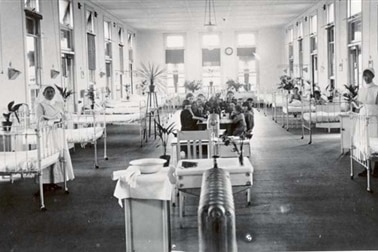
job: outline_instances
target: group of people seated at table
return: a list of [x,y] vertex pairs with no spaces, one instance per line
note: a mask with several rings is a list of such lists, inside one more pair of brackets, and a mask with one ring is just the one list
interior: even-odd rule
[[254,126],[253,99],[249,97],[246,101],[238,100],[234,97],[234,93],[232,91],[228,91],[227,96],[223,100],[220,93],[218,93],[206,100],[206,97],[202,94],[198,94],[196,98],[192,93],[187,94],[185,100],[183,101],[181,115],[180,113],[181,131],[199,130],[198,124],[203,121],[206,121],[209,114],[215,113],[222,117],[227,117],[232,120],[231,127],[226,134],[228,135],[239,136],[245,133],[251,134]]

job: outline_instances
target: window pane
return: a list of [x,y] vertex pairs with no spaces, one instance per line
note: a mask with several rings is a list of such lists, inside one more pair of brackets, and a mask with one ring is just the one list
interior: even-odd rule
[[61,48],[67,50],[72,50],[72,40],[71,36],[72,32],[71,30],[63,30],[62,28],[61,33]]
[[206,34],[202,36],[202,43],[204,47],[212,47],[219,46],[220,42],[219,35],[217,34]]
[[92,32],[94,32],[93,19],[93,13],[91,11],[87,11],[86,14],[87,31],[88,32],[94,33]]
[[67,0],[60,0],[59,3],[59,11],[60,23],[64,25],[73,26],[72,13],[72,6],[71,1]]
[[37,12],[39,11],[39,0],[24,0],[25,6],[26,8],[31,9]]
[[168,35],[166,38],[166,47],[169,48],[183,48],[184,46],[184,37],[180,35]]
[[36,67],[37,61],[36,63],[37,57],[37,51],[36,53],[37,47],[37,42],[35,37],[28,36],[26,37],[27,55],[28,77],[28,84],[31,85],[36,85],[36,73],[37,65]]
[[361,4],[361,0],[349,0],[348,5],[349,11],[348,9],[349,17],[350,17],[355,15],[361,12],[362,8]]
[[290,30],[289,28],[289,35],[288,33],[289,37],[289,42],[293,42],[294,38],[294,31],[292,27]]
[[104,24],[104,38],[107,40],[111,40],[111,22],[105,21]]
[[362,36],[361,31],[362,33],[362,24],[360,20],[357,21],[348,23],[350,24],[349,25],[350,38],[349,42],[354,42],[361,41]]
[[254,46],[256,43],[255,39],[255,35],[252,33],[245,33],[243,34],[238,34],[237,39],[238,46]]
[[301,22],[298,23],[297,33],[297,37],[299,38],[303,37],[303,23]]
[[310,30],[311,33],[317,33],[317,15],[315,15],[311,17]]
[[328,5],[327,12],[327,23],[329,24],[334,22],[334,4],[332,3]]

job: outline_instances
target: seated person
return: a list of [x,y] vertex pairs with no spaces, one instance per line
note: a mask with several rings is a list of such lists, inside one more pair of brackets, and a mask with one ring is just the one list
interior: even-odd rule
[[199,106],[197,101],[193,101],[191,105],[191,109],[194,115],[195,116],[199,117],[203,117],[203,108]]
[[195,98],[193,94],[191,93],[189,93],[187,94],[185,99],[186,99],[187,101],[188,99],[191,104],[193,102]]
[[246,124],[246,131],[251,134],[254,127],[254,113],[251,104],[247,101],[243,103],[243,107],[245,120]]
[[246,130],[246,123],[242,108],[240,105],[236,105],[234,108],[231,118],[232,120],[231,135],[235,136],[239,136],[243,134]]
[[184,100],[183,103],[183,109],[180,114],[181,128],[182,131],[193,130],[198,130],[198,127],[197,122],[200,120],[206,120],[206,119],[201,117],[195,116],[191,108],[191,104],[189,100]]
[[289,103],[297,103],[299,102],[300,104],[301,100],[301,96],[300,96],[298,87],[294,87],[292,92],[294,92],[290,95],[289,99]]
[[315,104],[318,105],[322,105],[326,103],[326,100],[322,98],[324,97],[321,96],[321,94],[319,90],[315,90],[314,93]]

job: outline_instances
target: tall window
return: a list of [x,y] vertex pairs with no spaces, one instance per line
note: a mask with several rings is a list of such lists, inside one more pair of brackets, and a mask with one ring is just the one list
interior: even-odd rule
[[247,91],[252,90],[257,90],[257,71],[256,48],[256,39],[254,33],[239,33],[237,36],[237,43],[238,49],[237,47],[238,67],[238,83],[244,83]]
[[25,8],[30,10],[34,12],[39,12],[39,0],[24,0],[24,6]]
[[313,87],[318,85],[318,74],[317,45],[317,16],[316,14],[310,17],[310,48],[311,68],[311,80]]
[[134,87],[134,82],[133,84],[134,76],[133,68],[134,66],[134,58],[133,47],[134,37],[134,33],[130,32],[128,32],[127,36],[128,48],[128,52],[129,60],[128,69],[129,75],[128,77],[129,81],[128,81],[130,85],[131,93],[133,93]]
[[361,8],[361,4],[362,4],[361,0],[348,0],[348,50],[349,64],[348,68],[349,72],[349,83],[358,86],[362,81],[362,62],[361,47],[362,29]]
[[209,87],[210,92],[217,91],[221,90],[221,75],[220,68],[221,64],[220,57],[220,38],[219,34],[203,34],[202,37],[202,79],[204,87]]
[[184,84],[185,78],[185,71],[184,50],[185,46],[184,35],[165,35],[165,57],[167,72],[167,88],[169,93],[181,93],[185,92]]
[[293,28],[290,28],[288,31],[288,51],[289,67],[289,71],[288,71],[290,76],[293,76],[294,74],[294,63],[293,46],[294,36],[294,32]]
[[110,95],[111,94],[114,99],[114,94],[116,90],[113,85],[112,76],[113,69],[112,58],[112,22],[110,21],[104,21],[104,40],[105,60],[105,68],[106,84],[106,88],[111,91]]
[[[41,84],[41,42],[40,21],[43,17],[35,12],[28,9],[25,9],[26,17],[26,54],[26,59],[27,73],[26,73],[28,92],[28,98],[32,107],[34,107],[36,98]],[[34,1],[34,3],[38,3],[38,1]]]
[[130,83],[128,83],[124,84],[124,70],[125,72],[124,65],[124,31],[123,27],[119,26],[117,27],[118,41],[119,60],[119,64],[120,70],[119,68],[120,88],[120,94],[121,98],[123,98],[131,93],[131,87]]
[[297,33],[298,51],[298,64],[299,76],[302,77],[303,77],[303,23],[302,21],[297,23]]
[[[72,4],[72,0],[59,0],[59,13],[61,41],[61,60],[62,86],[70,90],[75,90],[74,77],[74,50],[72,34],[73,34],[73,25]],[[72,98],[67,106],[68,111],[72,112],[75,110],[74,105],[76,101]]]
[[97,15],[94,11],[90,10],[86,10],[86,26],[87,40],[88,60],[88,64],[89,82],[92,84],[96,83],[95,82],[96,60],[96,43],[95,22],[95,16],[98,16]]
[[334,19],[335,21],[334,3],[331,3],[327,5],[327,24],[326,28],[327,40],[327,54],[328,70],[329,88],[334,89],[335,87],[335,28]]

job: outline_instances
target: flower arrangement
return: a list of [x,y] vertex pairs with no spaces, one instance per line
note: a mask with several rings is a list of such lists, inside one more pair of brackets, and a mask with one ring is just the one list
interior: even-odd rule
[[280,78],[280,82],[281,81],[278,85],[278,89],[282,89],[290,91],[291,90],[294,88],[294,81],[290,76],[286,75],[282,75]]
[[73,94],[73,91],[71,90],[67,90],[67,88],[63,88],[55,84],[55,85],[57,89],[61,95],[65,103],[69,97]]
[[12,122],[10,119],[13,114],[14,114],[18,122],[20,123],[20,120],[18,116],[18,112],[19,108],[23,105],[25,105],[25,103],[21,103],[15,104],[15,101],[12,101],[8,103],[7,107],[8,111],[7,113],[3,113],[3,118],[4,116],[5,121],[2,122],[2,124],[4,131],[9,131],[11,126],[12,126]]
[[94,109],[95,103],[95,90],[92,84],[88,89],[87,92],[86,96],[87,96],[91,103],[90,105],[91,109]]
[[[166,166],[170,165],[169,164],[170,156],[167,155],[167,151],[168,139],[170,134],[173,134],[174,128],[175,123],[174,122],[165,127],[157,121],[155,119],[155,123],[157,127],[157,134],[161,141],[161,143],[163,147],[163,155],[159,158],[163,158],[167,160]],[[157,145],[158,148],[161,145]]]
[[254,134],[244,131],[240,136],[236,137],[237,136],[232,136],[222,135],[221,138],[226,147],[227,146],[231,145],[233,147],[233,151],[237,153],[239,157],[239,161],[242,166],[243,164],[243,152],[244,140],[247,139],[251,139],[253,135]]
[[184,82],[184,85],[185,89],[191,91],[193,94],[196,91],[201,89],[202,85],[202,81],[200,80],[194,81],[196,80],[191,81],[188,81],[188,80]]
[[230,89],[234,88],[236,92],[238,92],[240,88],[244,86],[244,85],[231,79],[229,79],[226,83],[226,84],[228,88],[226,89]]
[[358,93],[358,86],[355,86],[352,84],[348,85],[344,85],[346,92],[344,92],[342,96],[343,96],[344,100],[345,100],[349,103],[350,103],[356,100]]

